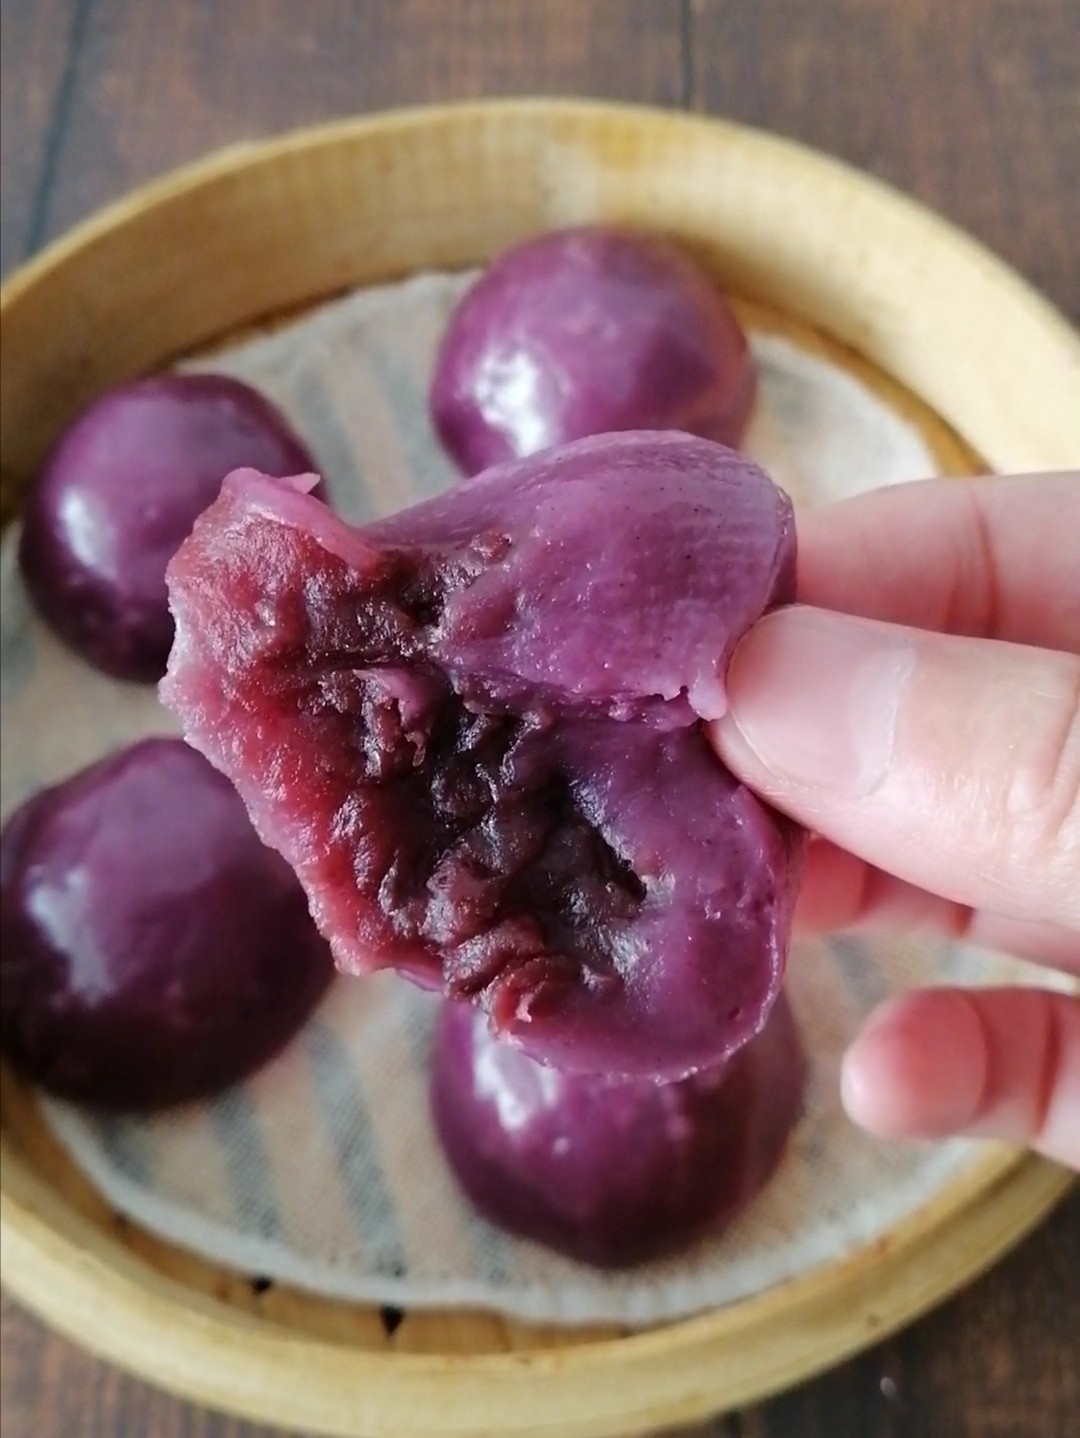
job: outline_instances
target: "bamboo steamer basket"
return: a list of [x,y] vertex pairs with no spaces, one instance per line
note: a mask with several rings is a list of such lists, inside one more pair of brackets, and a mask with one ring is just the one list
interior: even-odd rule
[[[1010,270],[960,232],[884,186],[794,144],[733,125],[633,107],[529,100],[412,110],[331,124],[266,143],[237,146],[153,184],[90,219],[11,278],[0,298],[4,339],[0,391],[3,521],[8,522],[53,437],[102,388],[298,311],[341,290],[428,269],[450,269],[479,263],[527,233],[577,221],[613,219],[666,231],[694,249],[754,316],[835,356],[916,418],[946,470],[1080,468],[1080,342],[1065,321]],[[853,1255],[716,1312],[642,1332],[541,1327],[471,1312],[409,1312],[396,1327],[378,1312],[277,1287],[259,1294],[247,1280],[164,1244],[109,1210],[48,1135],[31,1090],[5,1071],[2,1089],[2,1233],[4,1281],[13,1294],[72,1339],[169,1390],[256,1420],[342,1438],[604,1437],[648,1432],[755,1401],[848,1356],[912,1319],[992,1263],[1047,1213],[1071,1182],[1064,1170],[1032,1157],[992,1148],[919,1211]]]

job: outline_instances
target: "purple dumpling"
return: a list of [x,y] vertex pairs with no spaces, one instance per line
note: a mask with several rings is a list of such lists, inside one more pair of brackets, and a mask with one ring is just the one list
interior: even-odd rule
[[566,442],[603,433],[652,429],[690,432],[732,446],[739,442],[755,398],[756,371],[747,340],[729,303],[710,276],[679,248],[652,235],[606,226],[588,226],[544,234],[521,243],[493,261],[460,300],[451,317],[440,348],[430,395],[432,418],[447,449],[467,475]]
[[579,1260],[601,1267],[624,1267],[659,1257],[730,1221],[759,1193],[778,1166],[802,1105],[806,1064],[790,1006],[781,994],[762,1033],[723,1065],[672,1083],[558,1072],[493,1036],[478,1010],[456,1002],[443,1005],[436,1028],[430,1083],[432,1112],[441,1146],[462,1189],[482,1215],[499,1226]]
[[20,550],[21,571],[37,609],[57,635],[90,664],[117,678],[153,682],[163,675],[173,635],[165,582],[165,567],[203,509],[217,496],[226,473],[246,465],[279,477],[311,470],[311,457],[280,414],[261,394],[239,380],[212,374],[170,374],[122,385],[97,399],[61,436],[25,505]]
[[591,439],[487,472],[472,482],[373,525],[352,530],[301,490],[248,472],[231,476],[169,568],[177,638],[161,695],[182,719],[188,738],[235,782],[263,836],[294,865],[340,968],[353,974],[391,966],[426,984],[482,1003],[495,1027],[539,1058],[563,1068],[672,1078],[721,1061],[760,1030],[783,977],[799,847],[796,830],[743,787],[717,760],[698,722],[724,712],[724,668],[739,637],[766,608],[793,598],[795,542],[790,502],[757,467],[727,449],[687,435],[628,434]]
[[305,1020],[334,975],[328,947],[311,920],[303,892],[286,863],[260,841],[232,785],[179,739],[150,739],[129,747],[36,794],[9,817],[0,839],[0,975],[0,1030],[4,1051],[29,1077],[61,1096],[111,1108],[152,1109],[203,1097],[247,1075],[278,1051]]

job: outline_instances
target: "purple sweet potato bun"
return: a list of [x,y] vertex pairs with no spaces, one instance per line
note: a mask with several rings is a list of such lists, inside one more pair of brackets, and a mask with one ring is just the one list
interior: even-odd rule
[[653,235],[607,226],[587,226],[540,235],[516,246],[492,262],[462,298],[452,314],[439,351],[430,396],[432,418],[445,447],[466,474],[590,435],[629,430],[682,430],[729,445],[738,445],[755,397],[756,371],[745,336],[727,299],[708,274],[680,248]]
[[739,783],[715,757],[700,723],[724,713],[724,668],[740,636],[768,607],[793,598],[795,543],[791,504],[758,467],[728,449],[688,435],[641,433],[592,438],[491,470],[471,482],[363,529],[351,529],[301,490],[249,472],[233,475],[169,567],[177,636],[162,694],[192,742],[235,782],[264,837],[294,865],[341,969],[355,974],[387,966],[482,1005],[495,1028],[540,1059],[566,1069],[671,1078],[721,1062],[760,1030],[782,982],[800,846],[796,830]]
[[476,1008],[458,1003],[444,1003],[436,1026],[430,1083],[433,1118],[443,1151],[464,1193],[490,1222],[576,1259],[605,1268],[624,1267],[664,1255],[732,1220],[760,1191],[776,1169],[801,1108],[806,1064],[791,1008],[781,994],[762,1033],[724,1064],[673,1083],[557,1072],[494,1036]]
[[165,567],[203,509],[217,496],[226,473],[248,465],[274,476],[292,475],[312,469],[311,457],[280,414],[264,397],[239,380],[211,374],[170,374],[122,385],[97,399],[63,434],[38,478],[25,507],[20,548],[20,567],[35,605],[54,632],[88,662],[114,677],[153,683],[163,675],[173,633],[165,583]]
[[259,840],[239,798],[227,780],[181,740],[151,738],[128,748],[33,796],[5,824],[0,842],[0,1030],[4,1051],[21,1070],[57,1095],[109,1108],[148,1110],[200,1098],[244,1077],[276,1053],[304,1021],[334,974],[329,949],[310,918],[303,892],[286,862]]

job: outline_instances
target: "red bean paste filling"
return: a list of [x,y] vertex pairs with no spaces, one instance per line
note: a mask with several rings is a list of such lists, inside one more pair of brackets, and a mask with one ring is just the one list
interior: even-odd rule
[[[304,679],[299,706],[317,715],[340,715],[339,734],[365,810],[361,827],[365,840],[353,850],[354,882],[375,901],[401,940],[423,940],[442,957],[443,979],[452,994],[472,995],[511,970],[531,990],[544,979],[579,981],[583,964],[597,982],[613,972],[612,933],[633,921],[645,898],[645,886],[591,821],[571,776],[560,771],[550,740],[558,718],[470,711],[428,653],[430,631],[438,626],[447,599],[506,551],[508,540],[486,535],[451,553],[385,550],[379,570],[360,579],[340,560],[327,565],[327,553],[304,535],[312,557],[294,625],[285,620],[282,664]],[[380,671],[423,683],[427,698],[421,714],[404,721],[398,700],[379,685]],[[295,641],[303,634],[302,659],[297,662]]]

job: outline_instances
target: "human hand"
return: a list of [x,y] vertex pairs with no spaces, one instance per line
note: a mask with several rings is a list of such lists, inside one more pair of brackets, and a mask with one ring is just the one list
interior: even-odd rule
[[[812,929],[875,926],[933,929],[1080,973],[1080,473],[1025,478],[929,481],[882,490],[801,517],[797,606],[767,615],[740,644],[729,671],[730,711],[711,728],[718,754],[747,784],[814,832],[795,923]],[[880,1135],[935,1137],[961,1132],[1021,1143],[1080,1168],[1080,999],[1042,989],[981,990],[931,989],[892,999],[870,1016],[845,1058],[841,1094],[851,1118]]]

